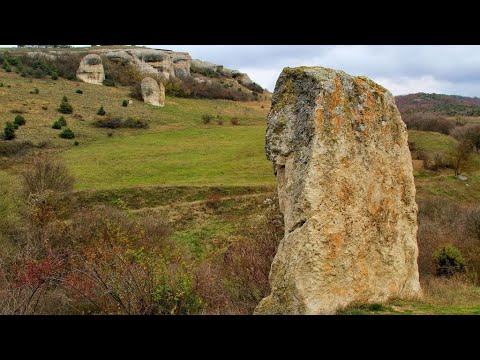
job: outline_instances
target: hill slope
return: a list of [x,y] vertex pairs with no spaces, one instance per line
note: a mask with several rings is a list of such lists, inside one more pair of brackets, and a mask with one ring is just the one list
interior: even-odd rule
[[480,116],[480,98],[474,97],[475,98],[452,95],[420,93],[405,95],[395,97],[398,108],[402,114],[417,112],[426,112],[430,111],[442,113],[448,115]]

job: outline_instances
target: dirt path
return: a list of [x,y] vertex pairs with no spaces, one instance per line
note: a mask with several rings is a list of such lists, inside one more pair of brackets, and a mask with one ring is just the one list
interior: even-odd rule
[[[185,202],[179,202],[163,205],[152,207],[145,207],[138,209],[132,210],[133,213],[140,213],[146,211],[150,211],[154,210],[154,211],[166,209],[174,207],[194,206],[206,203],[209,200],[195,200],[197,201]],[[236,195],[220,197],[220,201],[236,199],[242,199],[253,198],[263,196],[269,194],[273,194],[273,192],[263,192],[251,194]]]

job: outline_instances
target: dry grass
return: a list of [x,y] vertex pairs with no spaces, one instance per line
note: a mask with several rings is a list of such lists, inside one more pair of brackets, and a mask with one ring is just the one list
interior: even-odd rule
[[450,278],[442,278],[430,276],[426,276],[421,282],[422,288],[424,295],[424,301],[434,306],[448,307],[463,306],[475,306],[480,307],[480,288],[474,285],[467,279],[463,276],[458,276]]
[[[10,111],[15,110],[23,113],[27,121],[27,125],[22,127],[17,131],[18,141],[29,140],[35,143],[48,140],[57,146],[64,147],[72,146],[70,142],[58,138],[58,132],[50,128],[51,124],[60,117],[57,109],[63,96],[67,97],[74,110],[73,114],[65,116],[69,125],[75,133],[77,138],[82,144],[106,136],[106,132],[94,128],[91,124],[95,119],[98,108],[102,105],[110,116],[141,118],[149,122],[151,128],[150,132],[166,131],[170,129],[177,129],[199,125],[201,114],[211,112],[226,117],[238,117],[245,123],[251,125],[265,125],[264,120],[268,111],[268,101],[256,102],[236,102],[225,100],[201,100],[174,98],[166,97],[166,108],[157,108],[136,100],[127,107],[122,107],[122,101],[129,98],[129,89],[125,87],[108,87],[61,79],[56,80],[46,79],[28,79],[14,73],[8,73],[0,68],[0,80],[5,86],[0,88],[0,120],[5,121],[13,121],[15,115]],[[130,134],[132,130],[121,130],[119,134]],[[39,94],[29,93],[35,88],[39,88]],[[76,94],[77,89],[83,90],[83,94]]]

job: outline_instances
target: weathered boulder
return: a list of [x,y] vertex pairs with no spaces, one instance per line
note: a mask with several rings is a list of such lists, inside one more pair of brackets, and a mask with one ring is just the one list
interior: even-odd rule
[[268,119],[266,138],[267,158],[273,162],[278,184],[279,201],[285,222],[285,234],[273,262],[270,274],[271,294],[262,300],[255,310],[255,314],[332,314],[349,304],[383,302],[391,298],[421,296],[417,263],[417,209],[411,157],[407,142],[407,131],[390,92],[367,78],[351,76],[343,72],[319,67],[285,68],[277,82]]
[[102,60],[100,56],[96,54],[88,54],[81,60],[80,65],[77,71],[77,78],[87,83],[93,84],[97,84],[101,85],[105,79],[105,74],[103,65]]
[[234,78],[241,84],[245,86],[249,86],[249,85],[253,84],[253,82],[248,75],[244,73],[240,73],[239,75]]
[[165,89],[163,84],[159,83],[155,80],[149,77],[147,77],[142,80],[141,85],[141,91],[144,102],[152,105],[157,106],[163,107],[165,104]]
[[190,68],[191,70],[191,64],[192,60],[190,55],[187,53],[174,53],[176,54],[172,54],[172,59],[175,77],[182,78],[190,77],[191,75]]

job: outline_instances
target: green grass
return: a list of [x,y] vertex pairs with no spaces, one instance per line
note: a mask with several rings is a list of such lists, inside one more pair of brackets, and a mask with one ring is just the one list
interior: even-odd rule
[[[149,105],[137,100],[127,107],[122,106],[123,99],[129,99],[129,89],[124,87],[108,87],[84,83],[80,81],[23,78],[14,73],[7,73],[0,68],[0,82],[4,83],[4,87],[0,87],[0,125],[7,121],[13,121],[15,115],[10,111],[17,110],[22,112],[27,122],[26,126],[22,126],[16,133],[17,141],[28,140],[35,142],[50,140],[56,147],[67,148],[74,145],[72,141],[60,139],[57,131],[51,128],[52,123],[60,117],[57,109],[63,96],[67,97],[74,110],[71,115],[64,115],[70,128],[75,132],[77,140],[84,144],[106,137],[110,129],[100,129],[93,126],[93,122],[99,118],[96,114],[99,107],[103,105],[108,115],[145,120],[149,123],[151,129],[145,130],[119,129],[115,131],[115,136],[126,136],[193,127],[202,126],[201,115],[208,114],[215,116],[219,115],[225,121],[223,127],[231,127],[229,120],[234,117],[238,118],[241,125],[265,125],[268,108],[268,102],[237,102],[226,100],[206,100],[200,99],[166,98],[166,106],[162,108]],[[39,88],[39,94],[29,94],[35,88]],[[76,94],[77,89],[83,90],[83,94]]]
[[234,227],[231,223],[223,221],[211,221],[197,228],[183,230],[175,232],[171,237],[171,239],[187,245],[190,251],[194,256],[199,257],[211,250],[214,250],[212,243],[215,237],[223,236],[224,237],[234,232]]
[[209,185],[224,186],[273,185],[275,180],[271,166],[264,153],[264,126],[243,126],[229,127],[209,126],[164,132],[141,134],[135,136],[106,138],[98,140],[87,145],[76,147],[65,151],[62,155],[76,179],[76,188],[80,190],[91,189],[123,188],[127,187],[157,185],[191,185],[202,186]]
[[[337,312],[337,315],[480,315],[480,305],[466,306],[458,306],[454,305],[446,306],[433,305],[426,302],[418,301],[395,300],[385,304],[358,305],[346,308]],[[371,305],[379,305],[374,308]]]
[[454,146],[457,142],[454,138],[447,135],[439,134],[441,133],[419,131],[413,130],[409,130],[409,141],[413,141],[416,145],[417,149],[424,151],[428,153],[440,153],[447,154]]

